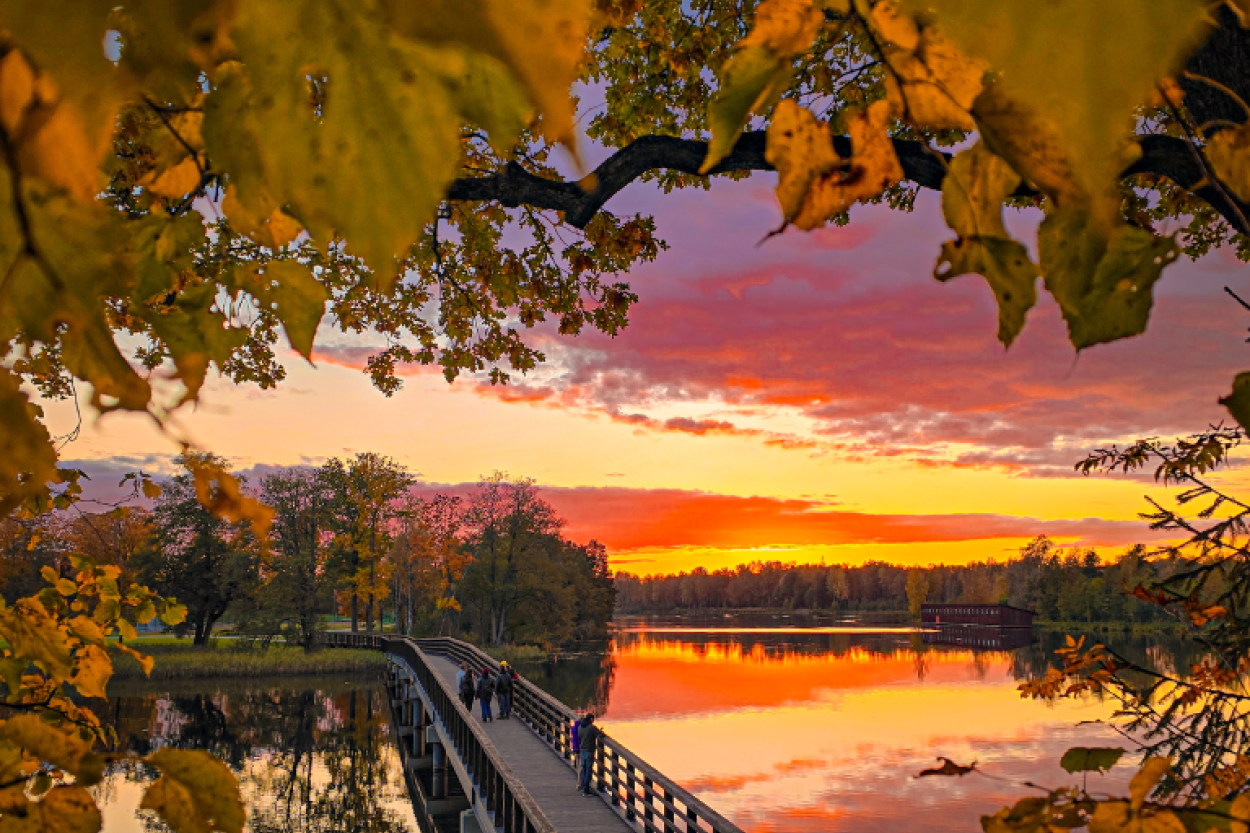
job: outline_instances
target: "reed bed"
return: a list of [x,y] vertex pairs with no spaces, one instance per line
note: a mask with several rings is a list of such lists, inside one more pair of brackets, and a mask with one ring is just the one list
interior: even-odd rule
[[[260,646],[226,640],[212,640],[207,647],[193,647],[189,640],[153,639],[140,639],[131,644],[136,649],[153,657],[155,664],[149,679],[174,679],[228,677],[236,678],[290,676],[311,676],[335,673],[353,674],[379,673],[385,668],[386,660],[380,652],[356,649],[328,648],[306,654],[301,648],[283,645]],[[127,656],[114,654],[114,679],[140,679],[144,677],[140,664]]]

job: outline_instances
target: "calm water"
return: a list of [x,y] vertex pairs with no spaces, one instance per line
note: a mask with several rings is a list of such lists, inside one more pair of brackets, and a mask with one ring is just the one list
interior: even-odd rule
[[[751,833],[912,829],[919,816],[926,831],[976,831],[979,817],[1028,794],[1021,781],[1060,786],[1071,779],[1056,765],[1064,750],[1077,745],[1124,745],[1118,736],[1097,721],[1110,715],[1111,706],[1094,701],[1048,705],[1019,698],[1016,685],[1028,675],[1044,673],[1060,637],[1046,634],[1039,643],[1009,650],[926,644],[920,635],[883,618],[867,628],[832,619],[718,618],[699,620],[622,620],[609,655],[520,668],[524,674],[572,706],[594,708],[611,734]],[[252,831],[337,831],[401,833],[418,830],[407,797],[381,685],[333,678],[271,683],[181,683],[177,686],[120,688],[107,707],[124,743],[140,754],[162,744],[209,749],[239,772]],[[105,807],[105,833],[137,833],[164,829],[151,818],[136,815],[143,786],[155,773],[131,770],[111,774],[95,791]],[[1179,647],[1154,640],[1116,640],[1117,650],[1164,667],[1185,667]],[[940,754],[963,763],[976,760],[984,774],[957,779],[914,778]],[[1134,769],[1124,765],[1103,778],[1107,790],[1122,790]]]
[[[121,687],[106,708],[124,744],[139,754],[164,745],[209,750],[229,763],[239,777],[248,812],[249,831],[341,831],[355,833],[416,833],[418,829],[406,792],[381,685],[375,682],[348,682],[337,678],[255,683],[180,682],[175,688]],[[137,811],[143,790],[156,773],[132,769],[112,773],[93,790],[104,811],[103,833],[147,833],[168,830],[149,813]]]
[[[1057,765],[1064,751],[1073,746],[1123,746],[1123,740],[1105,725],[1079,723],[1107,718],[1113,707],[1094,701],[1049,705],[1020,698],[1016,685],[1030,673],[1043,673],[1060,638],[1052,634],[1036,644],[1008,651],[925,644],[920,635],[884,625],[880,630],[851,629],[843,621],[758,618],[751,620],[625,620],[619,623],[611,657],[527,669],[529,676],[569,702],[601,712],[605,730],[749,832],[910,830],[921,813],[927,831],[979,831],[979,818],[1030,793],[1019,782],[1059,786],[1072,781]],[[960,778],[914,778],[941,754],[962,763],[977,761],[984,774]],[[1155,641],[1137,639],[1115,647],[1142,657],[1168,655]],[[1107,789],[1122,789],[1134,770],[1126,765],[1101,778]]]

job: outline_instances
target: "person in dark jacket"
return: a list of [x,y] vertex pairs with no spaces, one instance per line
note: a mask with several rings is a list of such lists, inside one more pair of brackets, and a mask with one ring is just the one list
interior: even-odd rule
[[582,720],[578,730],[578,743],[581,769],[580,776],[580,791],[585,796],[593,796],[594,792],[590,788],[593,759],[603,731],[593,724],[595,719],[593,714],[587,714]]
[[471,713],[472,705],[475,692],[475,682],[474,677],[467,664],[462,663],[459,671],[457,675],[458,693],[461,701],[467,710]]
[[492,722],[491,701],[495,693],[495,679],[490,670],[484,668],[477,682],[476,694],[480,703],[481,713],[482,722]]
[[503,661],[495,682],[495,689],[499,710],[499,717],[506,720],[510,717],[514,683],[513,671],[507,662]]

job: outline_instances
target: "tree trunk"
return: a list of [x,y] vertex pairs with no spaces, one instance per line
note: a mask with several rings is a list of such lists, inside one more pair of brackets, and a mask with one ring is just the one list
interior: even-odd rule
[[351,632],[354,633],[358,632],[358,593],[356,587],[356,573],[358,570],[358,554],[353,550],[351,560],[351,578],[352,584],[350,610],[351,620]]

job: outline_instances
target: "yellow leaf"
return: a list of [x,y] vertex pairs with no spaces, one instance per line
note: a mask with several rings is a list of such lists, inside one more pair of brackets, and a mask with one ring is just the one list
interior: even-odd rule
[[15,744],[36,758],[74,774],[83,784],[90,785],[98,782],[103,773],[103,759],[91,752],[90,746],[74,734],[53,726],[34,714],[22,714],[0,723],[0,737]]
[[1089,833],[1124,833],[1130,820],[1130,806],[1128,802],[1119,801],[1098,802],[1088,826]]
[[95,645],[85,645],[76,655],[77,672],[71,681],[84,696],[101,699],[107,699],[106,686],[113,673],[112,662],[105,650]]
[[[213,830],[225,833],[241,833],[245,820],[245,810],[240,799],[236,777],[225,764],[208,753],[198,750],[181,750],[165,747],[148,756],[145,761],[161,770],[164,776],[181,787],[195,807],[195,815],[205,824],[206,828],[189,828],[190,833],[200,830]],[[176,791],[165,789],[160,797],[171,802]],[[173,825],[173,819],[166,819]]]
[[57,679],[68,679],[72,672],[69,636],[35,599],[29,598],[23,600],[12,608],[0,612],[0,634],[19,655],[39,664],[45,672]]
[[890,185],[902,179],[903,171],[886,130],[889,120],[889,104],[885,101],[874,102],[864,111],[850,111],[846,118],[853,154],[849,160],[841,160],[832,149],[828,125],[817,121],[810,112],[788,100],[777,107],[767,133],[766,159],[779,171],[777,194],[787,221],[804,230],[822,226],[836,214],[846,210],[856,202],[877,196]]
[[708,172],[732,150],[741,130],[752,113],[761,114],[774,104],[789,85],[794,55],[810,49],[824,17],[811,0],[765,0],[757,8],[751,32],[738,45],[735,52],[720,73],[720,86],[710,101],[708,110],[712,139],[700,172]]
[[41,576],[50,584],[54,584],[61,579],[60,578],[56,570],[50,566],[43,566],[40,571]]
[[58,101],[66,106],[83,130],[83,147],[93,169],[110,148],[118,111],[135,92],[133,82],[105,53],[104,41],[111,27],[110,18],[118,4],[113,0],[11,0],[4,5],[4,27],[25,53],[31,57],[33,65],[52,75],[52,89],[58,90]]
[[194,159],[187,157],[172,167],[162,171],[158,174],[152,173],[140,180],[140,184],[145,185],[154,193],[160,196],[172,199],[181,199],[197,188],[200,182],[200,171]]
[[1146,799],[1156,786],[1171,769],[1171,759],[1166,757],[1154,757],[1146,760],[1131,780],[1129,785],[1130,799],[1130,805],[1133,812],[1140,811]]
[[257,242],[268,247],[276,249],[281,248],[296,238],[303,229],[300,224],[272,203],[272,199],[263,194],[260,198],[260,204],[273,207],[266,216],[259,217],[245,207],[238,197],[237,189],[231,184],[227,189],[222,205],[222,209],[234,229],[250,237]]
[[78,586],[74,581],[67,579],[58,579],[55,584],[56,591],[66,597],[76,594],[78,590]]
[[1174,812],[1166,810],[1160,810],[1143,818],[1141,829],[1142,833],[1187,833],[1187,827]]
[[[910,16],[901,13],[892,0],[884,0],[875,5],[866,16],[873,29],[885,40],[907,52],[915,51],[920,42],[920,31],[915,22]],[[863,7],[868,4],[861,1]]]
[[1215,174],[1243,201],[1250,201],[1250,125],[1243,125],[1234,129],[1220,130],[1208,139],[1206,147],[1206,154]]
[[14,801],[14,806],[0,818],[0,833],[97,833],[102,827],[102,817],[94,799],[88,791],[79,785],[62,785],[53,787],[37,802],[25,801],[25,796]]
[[77,616],[67,621],[66,625],[70,633],[87,643],[92,645],[103,646],[105,642],[105,633],[98,623],[84,616]]
[[145,675],[149,677],[155,664],[153,656],[143,654],[123,643],[117,642],[112,644],[121,653],[131,657],[139,663]]
[[219,517],[232,522],[248,521],[259,538],[266,538],[274,511],[259,501],[243,493],[239,481],[223,469],[192,455],[185,455],[192,472],[198,500],[208,510]]
[[35,90],[35,74],[19,49],[12,49],[0,61],[0,124],[11,136],[18,131],[29,107],[34,104]]
[[929,26],[920,33],[914,51],[892,46],[885,47],[891,71],[886,77],[896,116],[918,127],[933,129],[952,129],[973,130],[976,126],[970,111],[983,86],[983,81],[988,65],[983,59],[968,58],[962,54],[935,28]]
[[201,817],[193,799],[185,787],[169,777],[161,776],[149,786],[143,797],[140,808],[156,811],[175,833],[210,833],[211,829],[207,820]]

